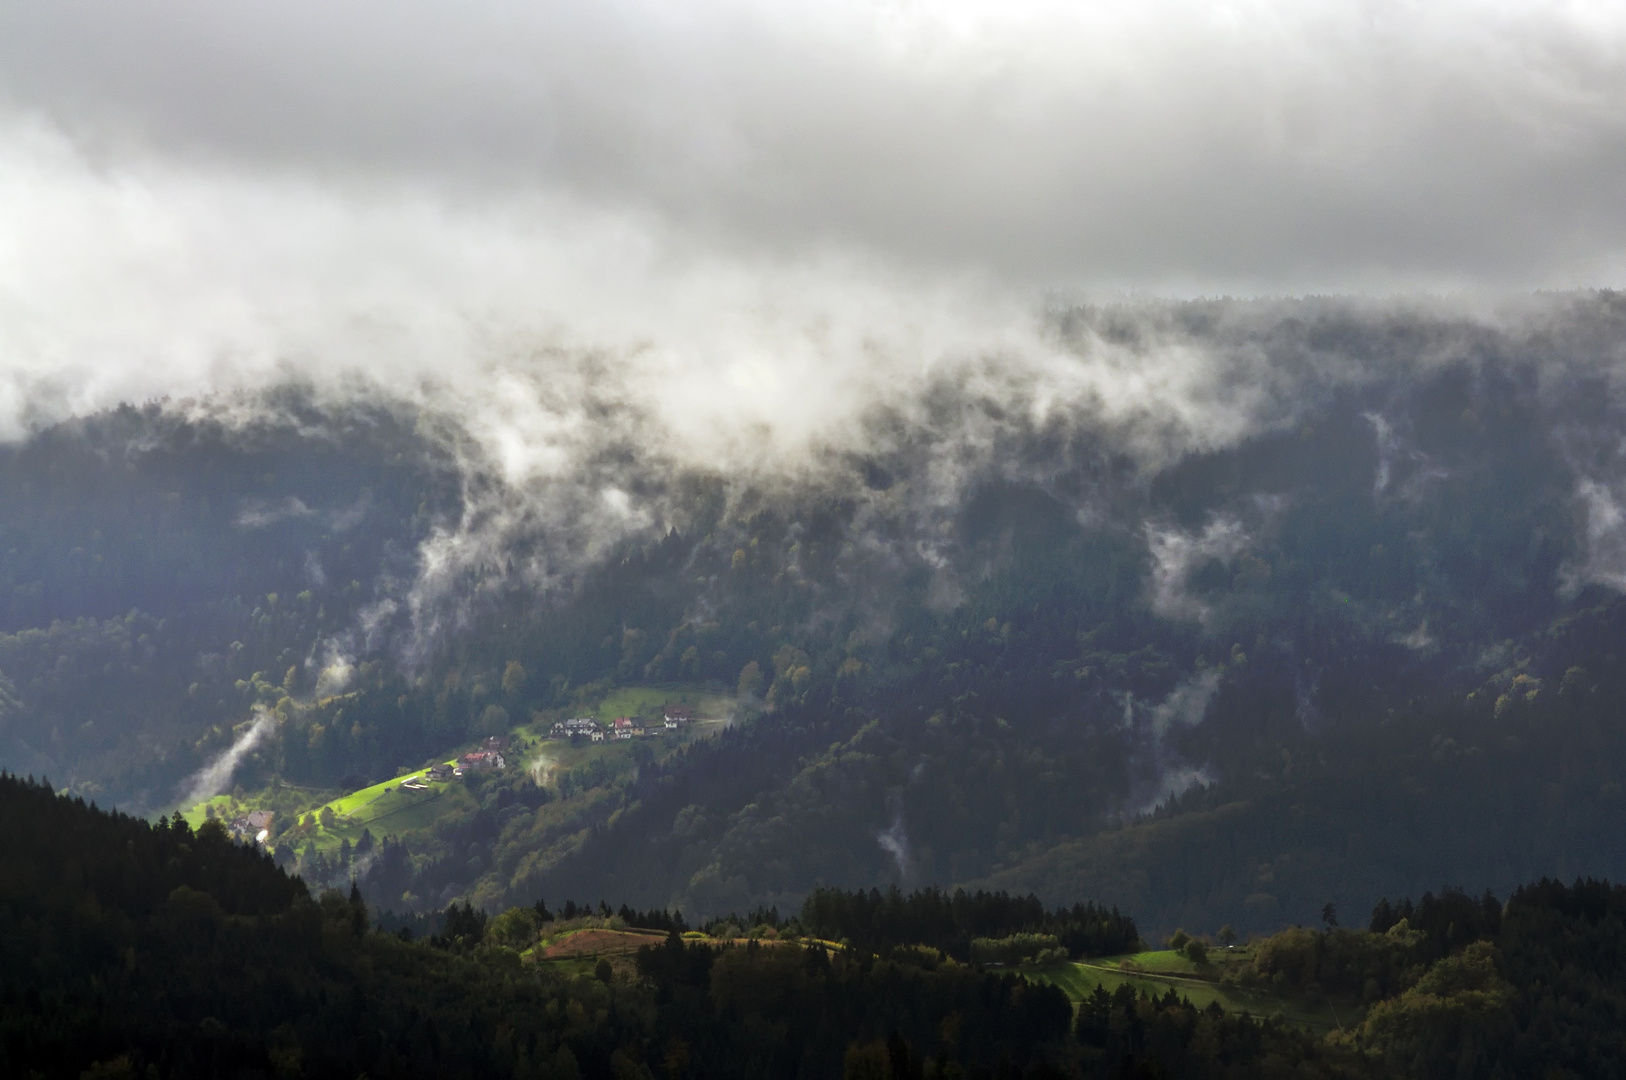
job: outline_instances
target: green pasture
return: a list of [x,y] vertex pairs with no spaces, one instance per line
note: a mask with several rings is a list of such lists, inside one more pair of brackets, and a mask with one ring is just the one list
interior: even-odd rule
[[537,760],[551,767],[570,769],[581,767],[601,758],[613,765],[627,759],[630,763],[633,747],[637,745],[649,746],[659,754],[668,747],[676,743],[672,740],[654,739],[619,741],[607,739],[596,744],[586,738],[547,740],[530,752],[523,766],[528,768]]
[[[517,749],[509,755],[510,769],[578,769],[602,758],[615,776],[634,767],[634,746],[646,746],[662,758],[690,738],[711,736],[724,726],[734,704],[729,696],[682,685],[620,687],[608,692],[595,707],[571,713],[590,715],[604,723],[620,716],[640,716],[658,721],[661,707],[668,702],[690,705],[699,719],[677,737],[668,732],[652,739],[593,743],[586,739],[554,740],[548,737],[552,721],[539,721],[515,726],[510,735]],[[426,779],[426,767],[285,816],[318,815],[329,806],[337,817],[332,828],[297,829],[281,837],[300,850],[309,842],[330,855],[347,839],[354,845],[368,829],[378,840],[387,835],[400,836],[430,827],[445,814],[479,809],[462,778],[434,783]],[[206,807],[213,806],[217,816],[228,819],[264,805],[253,798],[240,801],[222,794],[181,812],[191,826],[198,827],[207,819]],[[423,791],[402,791],[401,784],[414,776],[430,788]],[[449,763],[478,742],[474,739],[445,760]],[[519,751],[520,741],[536,744]]]
[[[471,813],[478,809],[478,804],[461,779],[438,782],[424,781],[424,772],[420,771],[360,790],[324,805],[334,808],[336,819],[332,828],[318,826],[307,835],[299,831],[285,837],[299,849],[312,840],[322,852],[332,854],[346,838],[354,845],[367,830],[380,840],[387,835],[402,835],[430,827],[444,815],[460,810]],[[428,790],[414,791],[402,789],[401,784],[413,776],[428,785]],[[311,813],[321,814],[321,806]]]
[[688,704],[692,707],[697,718],[720,718],[732,710],[732,699],[722,694],[702,691],[692,686],[672,685],[660,685],[617,688],[608,692],[587,714],[604,724],[622,716],[637,717],[659,720],[661,707],[668,703]]
[[[329,803],[338,818],[332,831],[335,835],[335,842],[353,830],[352,840],[358,838],[363,828],[370,829],[376,837],[381,837],[387,832],[398,833],[426,826],[455,805],[466,804],[472,809],[473,803],[467,796],[464,782],[459,779],[438,782],[426,780],[424,770],[365,788]],[[410,776],[429,786],[428,791],[406,791],[401,786]]]
[[[1090,961],[1091,965],[1114,968],[1124,965],[1136,970],[1159,974],[1180,975],[1198,977],[1213,974],[1213,965],[1209,966],[1206,972],[1201,970],[1181,952],[1167,949],[1097,958]],[[1211,950],[1211,957],[1221,950]]]
[[207,808],[213,806],[216,816],[228,821],[246,811],[238,808],[233,797],[229,794],[221,794],[199,803],[194,806],[178,813],[194,829],[200,826],[207,818]]
[[[1022,969],[1026,977],[1058,986],[1077,1005],[1100,985],[1110,992],[1127,983],[1138,993],[1161,996],[1171,989],[1200,1009],[1216,1002],[1228,1012],[1239,1013],[1245,1011],[1257,1017],[1275,1017],[1298,1026],[1322,1030],[1332,1029],[1338,1023],[1330,1007],[1312,1008],[1301,1002],[1291,1001],[1191,974],[1198,969],[1183,957],[1169,949],[1120,957],[1056,963]],[[1125,960],[1134,967],[1119,966]]]
[[[332,828],[317,827],[308,833],[297,829],[283,838],[301,849],[307,841],[314,841],[319,850],[332,854],[346,838],[354,845],[368,829],[377,838],[401,834],[430,826],[443,814],[456,809],[475,810],[476,806],[461,780],[442,782],[423,781],[426,772],[420,770],[354,792],[300,813],[318,815],[325,806],[333,809],[336,819]],[[238,804],[230,795],[221,795],[193,807],[182,814],[195,828],[206,819],[206,807],[214,805],[217,816],[227,819],[256,807],[252,800]],[[400,785],[413,776],[430,785],[428,791],[404,791]]]

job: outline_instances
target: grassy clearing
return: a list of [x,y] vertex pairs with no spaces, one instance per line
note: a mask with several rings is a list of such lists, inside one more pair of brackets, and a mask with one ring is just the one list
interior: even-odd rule
[[632,759],[634,745],[653,747],[659,752],[671,748],[666,744],[671,740],[616,741],[608,740],[596,744],[585,738],[549,740],[540,744],[523,759],[521,767],[533,769],[536,764],[542,763],[552,768],[574,769],[584,767],[596,760],[604,760],[608,764]]
[[[591,708],[571,710],[572,715],[590,715],[606,723],[618,716],[642,717],[658,724],[662,706],[667,703],[688,704],[698,718],[679,734],[662,731],[657,737],[634,741],[550,740],[551,719],[521,724],[510,732],[515,749],[509,756],[510,769],[525,769],[540,784],[551,785],[562,770],[587,770],[601,760],[603,769],[590,769],[591,783],[603,783],[632,769],[652,751],[658,761],[686,742],[715,735],[728,726],[737,710],[732,697],[691,686],[661,685],[611,689]],[[366,830],[380,840],[386,835],[403,836],[429,828],[451,813],[476,811],[479,807],[463,781],[430,782],[422,769],[322,802],[325,793],[313,791],[297,812],[279,809],[282,827],[331,807],[336,819],[331,827],[298,827],[278,837],[302,850],[308,842],[331,857],[346,839],[354,845]],[[196,828],[206,820],[208,807],[224,820],[267,806],[263,796],[241,800],[221,794],[180,812]],[[403,790],[401,784],[415,778],[429,790]]]
[[1132,969],[1161,974],[1183,975],[1200,978],[1213,973],[1212,965],[1205,971],[1200,969],[1182,953],[1171,949],[1150,951],[1099,958],[1089,961],[1092,965],[1104,967],[1117,967],[1126,965]]
[[583,928],[543,940],[541,946],[545,957],[554,958],[588,955],[594,956],[633,953],[645,945],[657,945],[665,941],[665,935],[657,931],[631,929]]
[[1054,964],[1022,969],[1028,977],[1060,987],[1076,1005],[1101,985],[1110,992],[1127,983],[1138,993],[1160,996],[1172,989],[1200,1009],[1216,1002],[1227,1011],[1235,1013],[1247,1012],[1258,1017],[1274,1017],[1298,1026],[1323,1032],[1338,1025],[1331,1007],[1315,1007],[1217,981],[1215,967],[1201,969],[1173,950],[1160,950],[1123,956]]
[[[619,716],[638,716],[659,723],[661,708],[666,703],[689,704],[698,718],[679,734],[662,731],[659,736],[642,740],[593,743],[584,739],[550,740],[551,718],[515,726],[510,735],[516,749],[509,754],[510,769],[525,769],[541,784],[551,785],[562,770],[587,770],[597,761],[605,767],[591,770],[592,783],[603,783],[633,769],[651,750],[658,761],[689,741],[713,736],[728,726],[735,712],[735,701],[726,695],[682,685],[620,687],[605,694],[595,707],[571,711],[573,715],[591,715],[605,723]],[[479,808],[462,780],[429,782],[425,770],[419,770],[322,802],[323,793],[316,792],[297,814],[286,813],[287,822],[331,808],[336,818],[332,827],[298,827],[282,837],[298,850],[313,842],[322,853],[332,856],[346,839],[354,845],[366,830],[379,840],[387,835],[402,836],[433,827],[441,818],[456,812],[473,812]],[[201,826],[211,805],[217,816],[227,819],[263,806],[263,800],[238,801],[222,794],[188,809],[182,814],[193,827]],[[403,790],[401,784],[415,778],[429,790]],[[573,804],[581,795],[563,802]]]
[[[317,826],[311,829],[297,828],[284,838],[301,850],[307,842],[313,842],[319,851],[331,855],[346,839],[353,845],[369,830],[377,840],[389,835],[402,835],[431,827],[442,818],[456,811],[474,813],[479,805],[462,781],[428,782],[421,771],[363,789],[319,807],[313,813],[319,816],[323,808],[331,807],[336,815],[332,826]],[[428,790],[403,790],[401,784],[414,777],[420,783],[428,783]]]
[[359,839],[362,829],[369,829],[376,837],[426,827],[452,808],[476,809],[461,780],[429,782],[420,771],[414,775],[418,783],[428,783],[428,791],[404,791],[401,786],[408,778],[402,777],[358,791],[328,804],[333,808],[337,819],[332,829],[322,828],[321,832],[331,834],[334,846],[341,838]]
[[734,710],[734,700],[727,695],[703,691],[691,686],[673,685],[659,685],[618,688],[609,692],[592,708],[585,712],[603,724],[622,716],[658,720],[662,706],[668,703],[688,704],[692,707],[697,717],[722,719],[728,717]]
[[[317,827],[308,831],[296,828],[286,839],[302,848],[307,841],[314,841],[319,850],[331,855],[346,838],[354,845],[368,829],[377,838],[427,827],[451,809],[461,808],[472,810],[476,808],[460,781],[430,783],[424,780],[424,771],[419,771],[376,784],[325,803],[319,803],[295,816],[303,818],[305,811],[319,816],[324,808],[332,807],[335,815],[333,827]],[[217,816],[227,820],[256,807],[254,800],[240,803],[228,795],[221,795],[194,806],[182,814],[195,829],[207,818],[207,807],[214,806]],[[430,785],[427,791],[404,791],[400,784],[413,778]]]
[[207,809],[212,807],[217,817],[229,821],[240,812],[233,798],[229,793],[212,797],[179,814],[195,829],[201,825],[208,817]]

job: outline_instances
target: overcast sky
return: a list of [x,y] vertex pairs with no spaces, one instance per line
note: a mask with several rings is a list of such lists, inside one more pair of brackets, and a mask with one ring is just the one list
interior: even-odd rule
[[858,0],[513,0],[177,0],[10,0],[0,5],[0,438],[125,400],[255,389],[292,376],[331,396],[384,393],[419,403],[458,425],[471,479],[468,517],[427,541],[409,607],[417,613],[468,570],[502,575],[517,540],[557,538],[535,565],[538,581],[664,519],[647,475],[698,466],[745,483],[840,479],[852,456],[906,445],[926,462],[907,496],[928,524],[991,468],[1012,433],[1082,424],[1149,462],[1234,441],[1287,416],[1310,384],[1359,376],[1341,356],[1290,370],[1263,355],[1167,335],[1151,317],[1131,343],[1058,338],[1041,314],[1056,298],[1362,292],[1366,311],[1399,303],[1481,312],[1485,293],[1626,284],[1626,4],[1611,2],[1384,0],[869,2]]
[[282,372],[356,372],[403,385],[552,350],[605,349],[632,358],[669,407],[807,434],[885,390],[887,372],[919,370],[951,356],[1046,357],[1030,316],[1045,296],[1498,290],[1623,284],[1626,271],[1626,6],[1616,3],[1294,0],[996,3],[597,0],[579,3],[280,0],[276,3],[14,0],[0,6],[0,431],[122,398],[258,382]]
[[824,246],[860,250],[905,266],[972,267],[1023,283],[1173,290],[1385,289],[1420,285],[1594,285],[1619,276],[1626,249],[1626,10],[1618,3],[1307,2],[895,3],[712,0],[570,3],[285,0],[274,4],[48,1],[0,7],[0,84],[10,116],[43,119],[105,164],[148,154],[190,168],[291,175],[356,188],[393,183],[435,185],[450,200],[506,199],[539,191],[650,219],[702,247],[794,258]]

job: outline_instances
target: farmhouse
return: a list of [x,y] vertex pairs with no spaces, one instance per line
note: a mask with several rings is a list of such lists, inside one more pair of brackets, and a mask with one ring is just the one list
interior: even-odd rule
[[606,734],[602,729],[595,728],[590,734],[591,741],[595,743],[605,742]]
[[506,762],[502,753],[494,751],[476,751],[464,755],[462,759],[464,771],[493,771],[505,768]]
[[440,763],[430,767],[427,771],[427,779],[434,781],[445,781],[450,780],[454,774],[453,768],[450,764]]
[[669,730],[674,730],[681,726],[686,725],[691,721],[692,717],[691,707],[683,704],[668,704],[663,707],[664,727]]
[[590,736],[599,730],[597,722],[590,718],[572,718],[554,723],[550,733],[552,738],[567,738],[579,736]]
[[270,825],[274,818],[274,812],[266,810],[258,810],[235,818],[226,826],[235,839],[263,843],[268,838]]

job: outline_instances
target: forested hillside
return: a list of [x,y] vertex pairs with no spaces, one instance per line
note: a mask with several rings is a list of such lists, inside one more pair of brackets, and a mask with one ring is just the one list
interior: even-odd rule
[[[680,935],[682,915],[541,902],[488,916],[465,905],[385,931],[357,890],[312,895],[257,850],[230,842],[220,824],[150,823],[101,811],[32,782],[0,777],[0,1072],[36,1077],[405,1076],[429,1073],[529,1078],[674,1077],[1122,1077],[1514,1077],[1562,1067],[1574,1076],[1618,1076],[1626,1027],[1626,975],[1619,962],[1626,931],[1626,889],[1594,881],[1523,886],[1506,902],[1451,891],[1376,905],[1369,928],[1341,929],[1329,908],[1324,931],[1293,928],[1235,947],[1228,927],[1217,942],[1176,933],[1170,952],[1144,952],[1133,919],[1087,902],[1049,911],[1030,895],[818,891],[795,917],[762,910]],[[1221,1005],[1214,995],[1282,1008],[1287,1018],[1260,1020]],[[1148,964],[1186,971],[1155,994],[1136,987]],[[1060,985],[1087,986],[1071,1001]]]
[[[499,466],[431,407],[381,400],[339,406],[297,389],[229,401],[147,404],[55,426],[0,451],[0,764],[152,819],[224,792],[233,808],[275,811],[266,844],[287,866],[401,912],[440,910],[455,899],[493,908],[563,893],[704,913],[800,905],[817,887],[977,886],[1117,904],[1160,932],[1204,917],[1261,929],[1344,905],[1456,883],[1507,890],[1543,875],[1626,874],[1609,830],[1626,778],[1620,711],[1622,409],[1611,374],[1626,312],[1614,293],[1555,298],[1540,318],[1497,323],[1323,301],[1066,310],[1053,320],[1057,341],[1183,339],[1278,380],[1262,419],[1237,436],[1149,449],[1091,415],[1044,414],[971,386],[941,385],[922,415],[875,414],[859,449],[833,448],[797,479],[677,469],[630,443],[564,483],[503,494]],[[464,752],[493,735],[520,747],[503,776],[471,779],[436,812],[355,827],[319,822],[317,810]],[[548,750],[551,725],[620,700],[669,699],[721,702],[708,735],[572,757]]]

